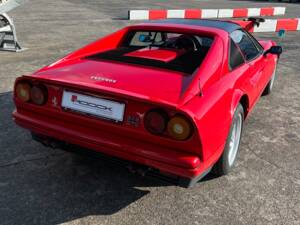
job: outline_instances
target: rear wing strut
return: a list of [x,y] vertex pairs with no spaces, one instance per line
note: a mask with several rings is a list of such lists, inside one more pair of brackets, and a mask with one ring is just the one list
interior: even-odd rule
[[246,21],[250,22],[246,27],[245,29],[249,30],[253,28],[254,28],[254,26],[260,27],[259,26],[261,25],[259,24],[265,22],[265,19],[261,17],[250,17],[243,20]]

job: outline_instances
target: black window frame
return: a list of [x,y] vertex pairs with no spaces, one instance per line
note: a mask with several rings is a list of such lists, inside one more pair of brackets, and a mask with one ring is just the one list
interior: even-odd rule
[[262,55],[263,51],[264,53],[264,48],[262,46],[253,35],[251,35],[248,31],[244,29],[243,31],[246,33],[256,46]]
[[[232,71],[240,67],[246,63],[246,60],[238,45],[234,42],[230,36],[229,37],[228,57],[228,66],[230,71]],[[243,63],[242,63],[237,66],[233,68],[232,69],[231,62],[231,45],[233,44],[239,52],[241,56],[243,59]]]

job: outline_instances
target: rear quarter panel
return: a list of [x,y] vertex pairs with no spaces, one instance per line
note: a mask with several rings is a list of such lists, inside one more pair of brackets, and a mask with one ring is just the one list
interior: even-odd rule
[[199,85],[201,90],[194,97],[182,108],[190,114],[197,126],[202,146],[202,160],[206,161],[214,155],[215,161],[220,154],[222,148],[227,135],[227,131],[230,125],[230,104],[231,100],[230,85],[226,80],[222,79],[222,73],[224,65],[224,61],[226,61],[227,56],[226,51],[227,53],[226,37],[218,37],[209,54],[199,69],[199,76],[194,85]]
[[[250,84],[251,75],[249,72],[249,64],[246,63],[232,71],[229,71],[228,66],[228,46],[226,38],[223,38],[223,44],[218,45],[218,51],[215,51],[214,58],[208,60],[213,60],[211,64],[207,64],[205,68],[202,68],[201,74],[206,78],[199,80],[203,89],[203,96],[197,95],[189,102],[185,106],[185,110],[190,112],[198,128],[199,136],[201,140],[202,148],[202,160],[211,160],[216,161],[222,153],[225,145],[234,112],[242,97],[245,96],[249,105],[249,99],[259,99],[259,97],[270,78],[274,69],[276,59],[277,58],[270,54],[264,58],[265,74],[261,85],[261,89],[256,96],[250,95],[252,87]],[[271,42],[267,42],[263,45],[267,49],[275,44]],[[251,111],[256,101],[254,101],[253,105],[246,108],[246,114]]]

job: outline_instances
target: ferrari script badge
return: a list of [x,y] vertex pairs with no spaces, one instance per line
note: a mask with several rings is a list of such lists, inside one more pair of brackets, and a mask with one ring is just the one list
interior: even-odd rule
[[91,76],[90,79],[94,80],[107,82],[110,83],[116,83],[117,81],[113,79],[108,78],[100,76]]

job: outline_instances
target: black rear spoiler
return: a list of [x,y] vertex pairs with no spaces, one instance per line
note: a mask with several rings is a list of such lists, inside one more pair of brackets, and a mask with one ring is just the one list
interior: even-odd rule
[[238,24],[246,30],[250,32],[253,31],[254,27],[259,27],[261,23],[265,22],[265,19],[261,17],[248,17],[250,18],[246,18],[242,20],[231,20],[229,21],[237,24]]

